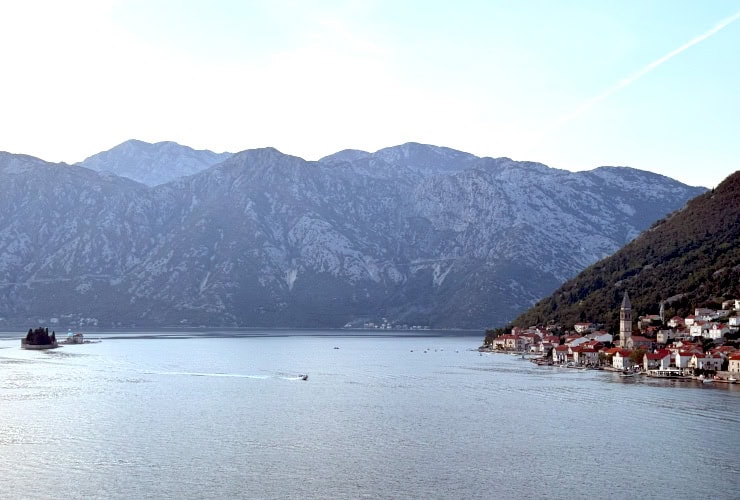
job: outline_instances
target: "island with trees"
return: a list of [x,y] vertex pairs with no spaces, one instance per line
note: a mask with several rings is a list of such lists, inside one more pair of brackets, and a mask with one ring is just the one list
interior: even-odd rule
[[46,349],[51,349],[59,347],[56,338],[55,332],[53,330],[50,335],[48,328],[39,327],[35,329],[30,329],[25,337],[21,339],[21,347],[25,349],[33,349],[37,350]]

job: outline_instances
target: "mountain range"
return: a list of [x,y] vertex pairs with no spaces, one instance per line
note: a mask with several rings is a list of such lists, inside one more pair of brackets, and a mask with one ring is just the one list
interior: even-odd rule
[[448,148],[410,143],[369,152],[348,149],[312,162],[268,148],[219,155],[170,143],[129,142],[74,165],[54,164],[29,156],[0,153],[0,315],[9,326],[48,321],[105,326],[263,326],[319,327],[356,326],[369,321],[436,327],[481,328],[506,324],[581,270],[621,248],[654,223],[705,191],[653,173],[622,167],[604,167],[576,173],[506,158],[483,158]]

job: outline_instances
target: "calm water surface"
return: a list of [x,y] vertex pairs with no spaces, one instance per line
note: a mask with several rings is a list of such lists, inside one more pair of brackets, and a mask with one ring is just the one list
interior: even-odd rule
[[[0,338],[0,498],[138,498],[247,499],[382,498],[467,499],[524,498],[740,498],[740,386],[621,379],[612,373],[538,367],[509,355],[481,355],[475,351],[483,336],[419,334],[366,336],[334,332],[248,331],[213,336],[154,332],[150,334],[103,334],[101,343],[71,346],[45,352],[21,351],[18,338]],[[308,372],[308,382],[297,378]]]

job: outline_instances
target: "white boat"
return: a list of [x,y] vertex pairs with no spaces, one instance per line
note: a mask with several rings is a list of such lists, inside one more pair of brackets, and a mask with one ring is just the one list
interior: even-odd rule
[[648,370],[647,373],[648,377],[663,378],[678,380],[688,380],[692,379],[688,376],[685,376],[681,370],[673,368],[675,369],[670,369],[662,370],[658,369]]
[[732,376],[728,378],[728,382],[731,383],[736,383],[737,381],[738,380],[734,377]]

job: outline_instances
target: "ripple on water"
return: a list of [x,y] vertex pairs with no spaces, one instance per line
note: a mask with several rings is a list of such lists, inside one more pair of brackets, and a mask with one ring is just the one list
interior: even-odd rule
[[[717,499],[737,485],[738,461],[734,448],[720,445],[737,429],[738,392],[669,387],[641,381],[627,384],[608,373],[541,368],[509,356],[483,356],[465,350],[458,339],[423,341],[430,353],[418,352],[419,339],[348,339],[335,351],[336,338],[318,339],[305,335],[299,339],[260,337],[217,339],[117,340],[95,345],[95,356],[37,356],[12,352],[20,361],[0,362],[0,468],[3,472],[3,488],[21,498],[540,498],[590,498],[613,487],[615,477],[628,477],[644,497],[700,497],[710,490]],[[33,464],[48,466],[53,477],[35,477]],[[290,378],[305,371],[312,375],[308,382],[295,382]],[[631,491],[609,495],[616,499],[636,496]]]

